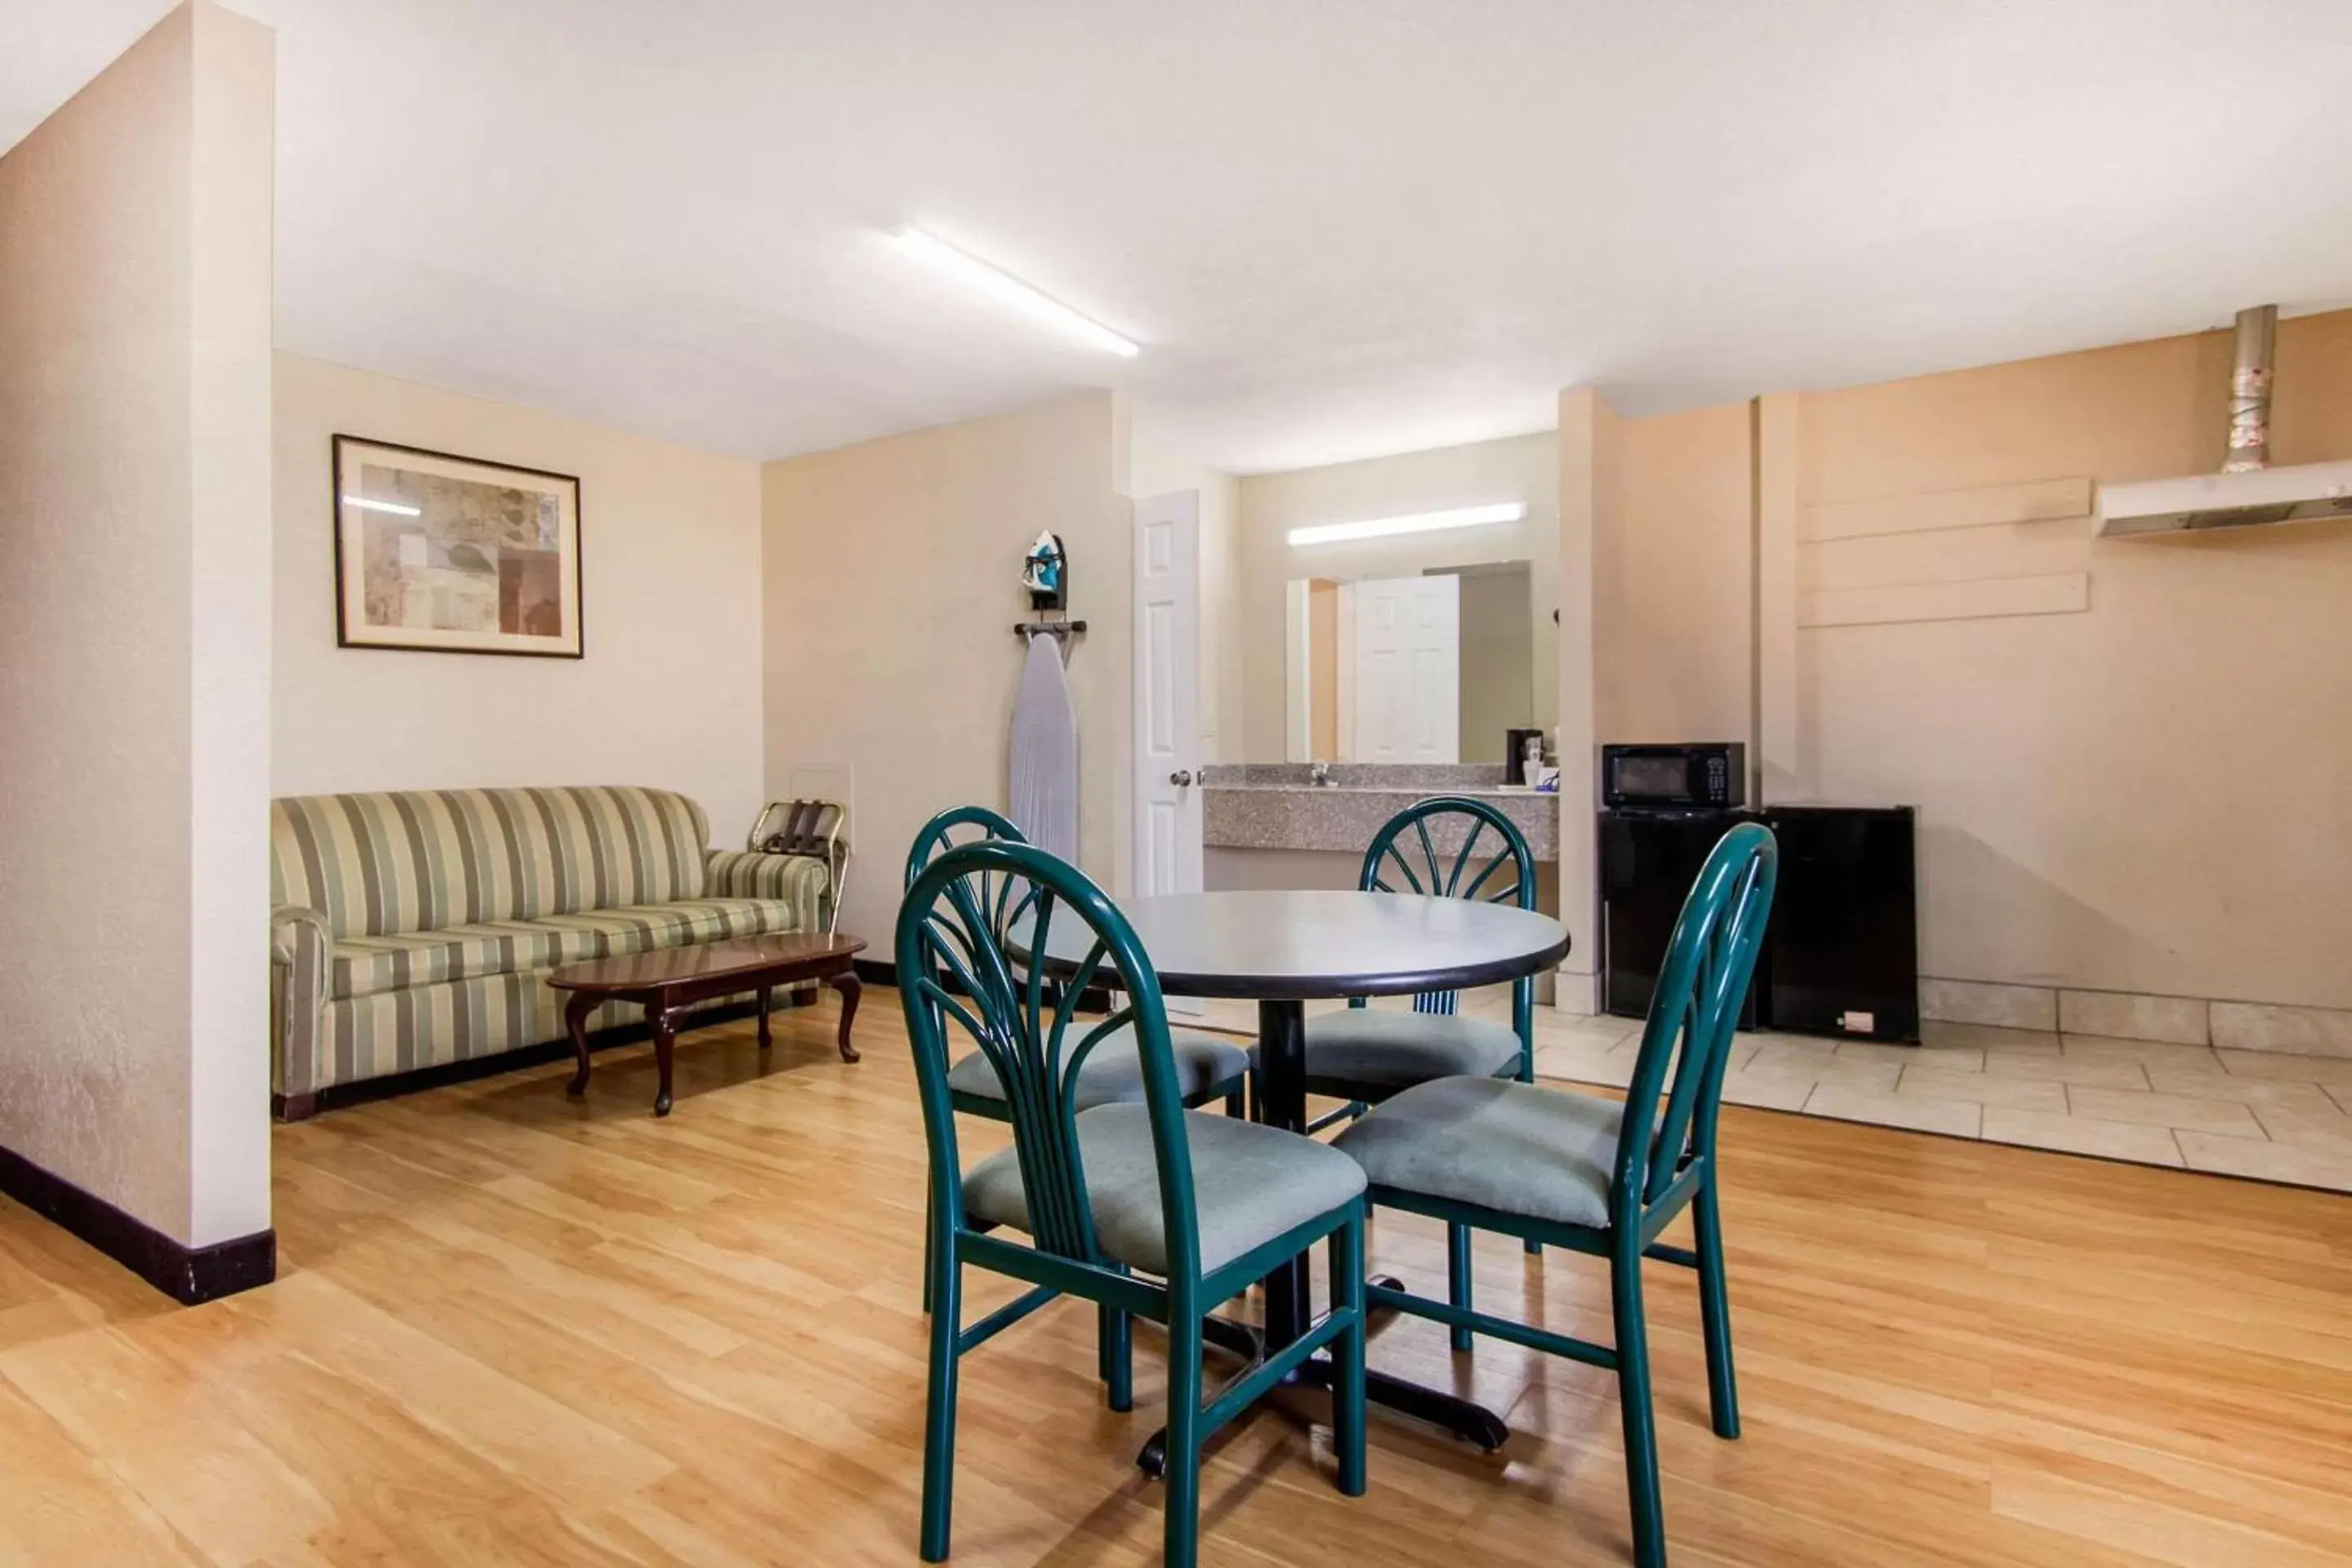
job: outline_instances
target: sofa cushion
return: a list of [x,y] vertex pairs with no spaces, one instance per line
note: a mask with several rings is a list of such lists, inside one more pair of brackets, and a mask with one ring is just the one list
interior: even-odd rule
[[338,939],[421,932],[700,897],[706,892],[706,820],[694,801],[670,792],[630,786],[396,792],[286,797],[271,803],[272,903],[320,910]]
[[481,922],[442,930],[343,939],[331,949],[329,996],[352,997],[459,979],[548,967],[566,960],[562,950],[566,932],[531,921]]
[[785,933],[802,929],[801,908],[796,900],[748,899],[701,900],[588,911],[529,921],[485,922],[443,930],[344,939],[332,945],[330,965],[330,996],[346,998],[467,978],[541,969],[584,960],[734,937]]
[[690,943],[751,936],[787,933],[802,929],[801,907],[789,900],[733,898],[695,900],[599,910],[551,917],[538,923],[564,931],[571,945],[562,962],[629,953]]

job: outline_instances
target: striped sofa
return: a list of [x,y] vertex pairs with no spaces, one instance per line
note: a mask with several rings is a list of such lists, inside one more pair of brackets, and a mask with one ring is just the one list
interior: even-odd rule
[[[273,1102],[289,1121],[311,1113],[323,1089],[563,1038],[562,999],[542,982],[552,967],[585,959],[742,936],[824,929],[829,892],[824,862],[804,857],[709,850],[702,808],[678,794],[633,786],[398,792],[288,797],[271,803]],[[637,1009],[613,1003],[591,1016],[591,1028],[636,1020]]]

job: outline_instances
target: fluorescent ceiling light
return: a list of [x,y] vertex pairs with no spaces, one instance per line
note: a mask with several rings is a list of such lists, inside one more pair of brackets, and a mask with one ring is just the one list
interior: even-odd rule
[[905,252],[983,292],[1098,349],[1125,357],[1135,357],[1140,346],[1014,278],[912,226],[899,228],[893,237]]
[[405,516],[421,516],[421,508],[393,502],[374,500],[355,495],[346,494],[341,498],[344,504],[365,510],[381,511]]
[[1528,510],[1524,502],[1503,502],[1438,511],[1304,527],[1287,531],[1285,542],[1292,547],[1522,521]]

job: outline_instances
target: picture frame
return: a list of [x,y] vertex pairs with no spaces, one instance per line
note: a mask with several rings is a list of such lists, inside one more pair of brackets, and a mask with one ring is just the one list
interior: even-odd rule
[[584,658],[581,558],[581,485],[578,477],[337,432],[331,437],[338,647],[344,647],[568,658]]

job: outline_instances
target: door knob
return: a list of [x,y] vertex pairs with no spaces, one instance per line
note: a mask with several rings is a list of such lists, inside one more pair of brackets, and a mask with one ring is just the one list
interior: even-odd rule
[[1189,786],[1193,783],[1193,773],[1188,769],[1179,769],[1170,773],[1170,783],[1181,787]]

